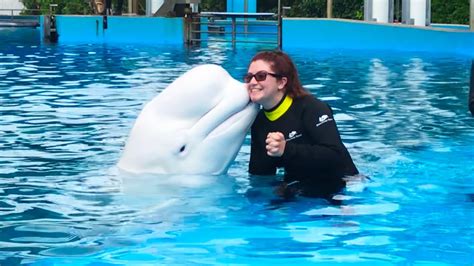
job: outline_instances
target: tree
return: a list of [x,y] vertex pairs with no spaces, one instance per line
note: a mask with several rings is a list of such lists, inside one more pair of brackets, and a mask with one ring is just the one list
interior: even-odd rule
[[[469,4],[470,0],[432,0],[431,7],[432,22],[437,23],[468,24],[469,20]],[[327,17],[326,10],[327,0],[281,0],[282,6],[288,6],[292,8],[287,15],[291,17],[311,17],[322,18]],[[364,14],[364,0],[333,0],[333,18],[342,18],[363,20]],[[257,0],[257,12],[270,12],[277,13],[278,0]],[[401,2],[400,0],[395,0],[398,8]],[[400,14],[396,13],[396,18],[399,18]],[[397,12],[401,12],[401,10],[394,10]]]
[[227,9],[226,8],[227,0],[202,0],[200,6],[200,11],[207,12],[226,12]]
[[431,11],[431,22],[434,23],[460,24],[469,24],[469,11],[470,5],[469,0],[452,0],[448,1],[444,0],[432,0]]
[[27,11],[23,13],[28,14],[49,14],[50,10],[50,4],[57,4],[57,7],[54,8],[56,14],[92,14],[92,9],[90,5],[90,1],[86,0],[21,0],[26,9],[33,9],[39,11]]
[[[469,8],[470,0],[432,0],[431,5],[431,23],[465,24],[469,24]],[[41,12],[34,12],[28,11],[24,14],[49,14],[49,8],[52,3],[59,5],[55,9],[55,14],[93,14],[90,2],[92,0],[20,0],[27,9],[37,9]],[[326,11],[327,0],[281,0],[281,5],[291,7],[287,15],[291,17],[305,17],[324,18],[327,16]],[[364,14],[364,0],[333,0],[333,18],[342,18],[363,20]],[[225,12],[226,8],[227,0],[201,0],[200,11],[206,11]],[[257,12],[267,12],[278,13],[278,0],[257,0]],[[145,0],[139,0],[139,5],[144,7]],[[401,0],[395,0],[397,4]]]

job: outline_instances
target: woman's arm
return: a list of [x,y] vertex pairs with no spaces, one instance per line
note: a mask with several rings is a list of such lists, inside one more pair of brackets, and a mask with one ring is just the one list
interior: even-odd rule
[[287,141],[284,153],[282,157],[286,165],[292,165],[296,167],[302,167],[306,169],[332,169],[342,164],[344,152],[343,151],[344,147],[339,134],[333,115],[331,108],[323,102],[312,99],[306,103],[305,110],[302,117],[306,134],[311,139],[311,143],[305,144],[297,144]]

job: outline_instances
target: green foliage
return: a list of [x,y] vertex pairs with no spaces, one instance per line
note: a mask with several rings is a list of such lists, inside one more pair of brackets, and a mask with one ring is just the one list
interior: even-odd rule
[[295,1],[295,2],[291,8],[290,13],[289,11],[288,16],[293,17],[315,17],[317,18],[326,17],[326,0],[302,0],[298,1]]
[[[287,16],[292,17],[308,17],[323,18],[327,17],[327,0],[281,0],[281,5],[291,7],[288,13],[287,11]],[[339,18],[363,19],[363,8],[364,0],[333,0],[333,16]],[[257,0],[257,12],[270,12],[277,13],[278,0]]]
[[92,14],[93,11],[90,5],[90,0],[21,0],[26,9],[39,10],[37,11],[27,11],[23,13],[30,14],[49,14],[50,10],[50,4],[57,4],[58,6],[54,8],[56,14]]
[[452,0],[448,1],[444,0],[432,0],[431,6],[432,10],[431,15],[432,15],[431,20],[432,23],[461,24],[469,24],[469,16],[470,0]]
[[[432,16],[431,22],[435,23],[462,24],[469,24],[469,4],[470,0],[432,0],[431,4]],[[326,13],[327,0],[281,0],[282,6],[288,6],[292,9],[286,14],[291,17],[314,17],[323,18],[327,16]],[[364,0],[333,0],[333,18],[342,18],[363,20],[364,16]],[[278,0],[257,0],[257,12],[270,12],[277,13]],[[396,12],[401,12],[400,9],[401,0],[394,0],[397,8]],[[398,18],[402,15],[397,13],[395,18]]]
[[[290,17],[310,17],[325,18],[327,10],[327,0],[281,0],[281,6],[290,7],[291,9],[285,14]],[[364,0],[333,0],[333,16],[339,18],[363,19]],[[267,12],[278,13],[277,6],[278,8],[278,0],[257,0],[257,12]],[[202,0],[202,3],[204,3],[211,0]]]
[[[470,0],[431,0],[431,23],[465,24],[469,24],[469,8]],[[56,4],[59,6],[55,8],[55,14],[92,14],[93,12],[90,4],[90,0],[21,0],[24,5],[27,9],[40,9],[40,11],[34,12],[23,12],[26,14],[48,14],[50,4]],[[322,18],[326,17],[327,7],[327,0],[281,0],[281,5],[292,7],[286,15],[292,17],[305,17]],[[364,0],[333,0],[333,17],[362,20],[364,16]],[[202,0],[200,6],[200,11],[226,12],[227,0]],[[257,0],[257,12],[270,12],[277,13],[278,0]],[[146,1],[139,0],[139,6],[144,7]],[[397,6],[401,0],[395,0]]]
[[200,11],[207,12],[226,12],[226,8],[227,0],[202,0],[200,6]]
[[364,18],[364,0],[333,0],[333,17],[336,18],[354,19],[363,20]]

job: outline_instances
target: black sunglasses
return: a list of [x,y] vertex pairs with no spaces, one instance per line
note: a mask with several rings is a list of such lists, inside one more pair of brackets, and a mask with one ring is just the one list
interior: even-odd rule
[[263,71],[258,71],[256,74],[248,73],[245,75],[244,76],[244,82],[249,84],[253,77],[255,80],[259,82],[261,81],[265,81],[268,75],[272,76],[276,78],[280,78],[283,76],[278,74],[272,73],[270,73],[266,71],[262,70]]

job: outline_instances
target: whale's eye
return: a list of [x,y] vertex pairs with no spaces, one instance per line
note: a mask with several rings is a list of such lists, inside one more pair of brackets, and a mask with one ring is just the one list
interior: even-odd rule
[[186,148],[186,145],[184,145],[180,148],[180,152],[184,152]]

